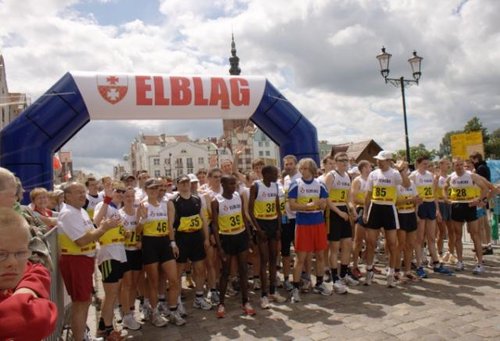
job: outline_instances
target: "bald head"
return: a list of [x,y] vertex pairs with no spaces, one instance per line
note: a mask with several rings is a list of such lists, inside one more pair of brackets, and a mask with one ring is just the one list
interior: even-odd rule
[[15,231],[22,231],[21,235],[26,234],[26,245],[29,241],[30,237],[29,226],[26,220],[22,216],[12,209],[8,208],[0,207],[0,235],[4,236],[9,234]]

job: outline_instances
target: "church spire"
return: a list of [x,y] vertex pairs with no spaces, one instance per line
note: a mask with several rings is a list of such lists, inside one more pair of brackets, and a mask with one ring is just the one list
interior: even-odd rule
[[229,59],[230,64],[230,68],[229,71],[230,75],[240,75],[241,71],[240,67],[239,66],[239,57],[237,57],[236,52],[236,48],[234,38],[234,34],[232,33],[231,51],[231,55],[232,55]]

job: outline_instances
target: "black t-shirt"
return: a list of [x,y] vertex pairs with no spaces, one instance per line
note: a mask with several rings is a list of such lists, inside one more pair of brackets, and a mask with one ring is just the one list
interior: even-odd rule
[[485,178],[486,180],[491,181],[491,175],[490,170],[485,161],[478,162],[480,163],[475,164],[476,173],[481,176]]
[[201,200],[197,195],[191,195],[190,199],[183,199],[178,193],[172,200],[174,205],[176,214],[175,213],[174,225],[174,229],[177,230],[179,226],[181,217],[189,217],[201,213],[201,204],[202,206]]

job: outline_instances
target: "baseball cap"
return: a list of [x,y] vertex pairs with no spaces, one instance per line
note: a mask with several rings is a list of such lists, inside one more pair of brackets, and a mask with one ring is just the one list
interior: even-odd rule
[[135,178],[132,174],[126,173],[125,173],[121,176],[120,180],[123,181],[125,181],[131,178],[135,180]]
[[191,181],[190,177],[188,175],[184,174],[182,175],[181,175],[177,178],[176,182],[179,183],[186,181]]
[[352,168],[348,170],[348,174],[360,174],[359,168],[356,166],[352,167]]
[[374,157],[375,159],[380,160],[392,160],[393,158],[393,153],[388,151],[384,151],[382,150],[375,156]]
[[161,184],[161,182],[156,179],[152,178],[151,178],[147,180],[146,180],[145,184],[145,188],[159,187]]
[[199,180],[196,176],[195,174],[191,173],[187,175],[189,176],[187,177],[189,177],[191,182],[199,182]]

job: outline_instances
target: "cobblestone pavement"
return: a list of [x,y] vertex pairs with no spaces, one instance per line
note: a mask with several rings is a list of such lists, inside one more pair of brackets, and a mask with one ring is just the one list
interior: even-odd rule
[[479,276],[471,275],[474,262],[470,248],[465,250],[466,271],[449,276],[430,273],[429,278],[417,283],[404,284],[392,289],[386,287],[385,276],[376,275],[376,283],[369,287],[361,286],[350,288],[348,295],[335,295],[326,297],[311,293],[302,295],[302,302],[295,304],[287,303],[280,305],[273,305],[270,310],[263,310],[258,307],[259,292],[252,293],[251,300],[258,314],[253,317],[240,316],[239,297],[226,299],[226,318],[217,320],[214,311],[205,312],[191,308],[193,292],[188,292],[185,304],[189,314],[186,325],[181,327],[170,325],[165,328],[158,328],[146,323],[141,330],[136,332],[129,332],[128,338],[142,340],[222,340],[233,339],[252,340],[256,339],[273,340],[411,340],[474,340],[493,339],[500,340],[500,248],[495,248],[495,254],[485,257],[486,273]]

